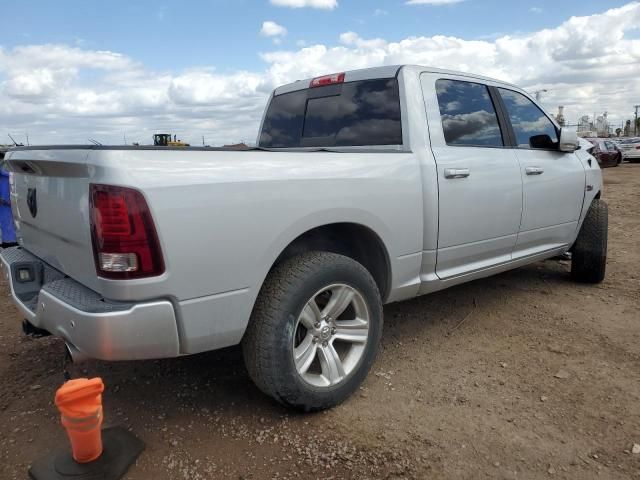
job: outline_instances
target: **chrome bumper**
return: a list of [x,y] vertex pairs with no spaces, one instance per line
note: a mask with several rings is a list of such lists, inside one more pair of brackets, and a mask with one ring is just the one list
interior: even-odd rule
[[[166,300],[159,300],[139,303],[110,301],[61,273],[20,247],[11,247],[0,252],[1,265],[15,304],[28,321],[35,326],[63,339],[88,357],[104,360],[130,360],[175,357],[180,353],[175,311],[172,303]],[[32,265],[36,278],[31,282],[18,282],[15,277],[16,268]]]

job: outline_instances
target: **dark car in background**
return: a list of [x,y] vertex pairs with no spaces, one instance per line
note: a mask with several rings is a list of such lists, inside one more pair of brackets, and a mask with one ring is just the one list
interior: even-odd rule
[[599,164],[602,168],[607,167],[614,167],[618,165],[622,162],[622,153],[614,143],[610,139],[604,138],[585,138],[595,146],[592,153],[596,158]]

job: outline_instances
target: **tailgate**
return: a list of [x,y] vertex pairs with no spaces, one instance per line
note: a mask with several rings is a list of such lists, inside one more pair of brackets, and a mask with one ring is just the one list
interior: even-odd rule
[[67,149],[57,148],[43,148],[42,150],[28,149],[10,152],[7,157],[9,169],[13,174],[11,190],[13,213],[17,228],[17,234],[24,248],[58,270],[90,288],[96,288],[97,284],[90,232],[88,191],[90,175],[95,168],[88,165],[87,159],[90,151],[88,148]]

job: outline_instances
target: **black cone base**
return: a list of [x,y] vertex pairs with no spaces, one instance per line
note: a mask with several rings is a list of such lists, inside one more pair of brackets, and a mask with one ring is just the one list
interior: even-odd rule
[[129,468],[133,464],[144,449],[144,443],[127,430],[121,427],[113,427],[102,430],[103,452],[99,458],[92,462],[84,464],[77,463],[73,458],[69,447],[59,449],[50,453],[45,457],[35,462],[29,470],[30,477],[34,480],[62,480],[66,479],[83,480],[117,480],[122,478]]

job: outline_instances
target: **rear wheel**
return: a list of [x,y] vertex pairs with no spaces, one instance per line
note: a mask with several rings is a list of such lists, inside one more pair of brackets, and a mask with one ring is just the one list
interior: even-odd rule
[[585,218],[572,251],[571,277],[577,281],[591,283],[599,283],[604,279],[606,268],[608,224],[608,205],[602,200],[594,198]]
[[275,268],[261,290],[242,344],[245,363],[251,377],[260,389],[284,405],[305,411],[322,410],[339,404],[355,391],[367,375],[375,357],[382,332],[382,305],[377,285],[370,274],[362,265],[345,256],[324,252],[310,252],[291,258]]

